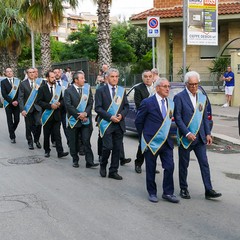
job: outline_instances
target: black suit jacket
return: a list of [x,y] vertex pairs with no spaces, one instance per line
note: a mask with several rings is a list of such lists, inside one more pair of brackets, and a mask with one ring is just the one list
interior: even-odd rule
[[145,84],[143,83],[139,84],[139,85],[135,87],[134,92],[135,90],[134,95],[134,100],[136,107],[137,110],[139,108],[142,101],[144,99],[149,97],[149,92]]
[[8,78],[4,79],[1,82],[1,89],[2,97],[10,104],[14,101],[18,100],[18,94],[19,88],[18,90],[14,98],[15,99],[11,99],[8,95],[12,89],[11,83],[10,85]]
[[[24,109],[24,106],[26,102],[27,101],[32,89],[31,89],[28,78],[20,83],[19,90],[18,98],[20,110],[21,113]],[[36,97],[35,101],[29,112],[30,113],[32,112],[34,108],[39,112],[41,112],[41,107],[36,103],[37,97]]]
[[[108,121],[112,121],[109,119],[113,116],[111,114],[107,112],[108,109],[112,102],[108,85],[106,85],[102,87],[97,89],[96,91],[95,100],[95,110],[96,112],[99,116],[99,121],[101,121],[101,119],[104,119]],[[129,104],[126,96],[126,92],[124,92],[124,96],[120,107],[117,114],[121,114],[122,115],[122,119],[119,123],[122,130],[125,131],[125,123],[124,119],[128,112],[129,108]]]
[[[69,88],[65,90],[64,95],[64,102],[67,113],[68,119],[71,115],[76,119],[77,119],[79,111],[77,109],[78,104],[79,106],[80,98],[79,94],[76,89],[73,85],[69,87]],[[93,102],[93,98],[91,88],[87,104],[85,111],[87,114],[87,118],[88,116],[91,123],[92,119],[92,114]],[[79,122],[74,126],[79,127],[82,125],[81,121],[77,121]]]
[[[52,110],[50,102],[52,98],[52,96],[49,90],[48,84],[43,84],[39,89],[37,99],[37,104],[44,110],[48,109]],[[61,107],[54,110],[49,120],[50,122],[53,118],[56,121],[61,121],[61,115],[60,110],[63,103],[62,93],[59,100],[59,101],[61,105],[59,106]]]

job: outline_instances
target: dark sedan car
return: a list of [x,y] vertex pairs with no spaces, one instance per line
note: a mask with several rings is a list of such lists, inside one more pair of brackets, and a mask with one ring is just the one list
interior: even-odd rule
[[[136,108],[134,101],[134,91],[135,87],[139,84],[135,84],[127,93],[127,97],[129,102],[129,111],[126,117],[125,118],[126,128],[128,131],[132,131],[137,132],[134,122],[135,122],[136,114],[137,111]],[[172,82],[170,83],[171,87],[169,96],[172,100],[176,94],[180,92],[185,88],[185,84],[182,82]],[[208,96],[207,98],[208,103],[207,107],[208,117],[210,128],[211,130],[213,125],[212,116],[212,112],[211,105],[209,101]],[[170,132],[171,135],[175,136],[177,128],[173,117]],[[199,87],[199,91],[200,91],[205,95],[207,96],[207,95],[203,88],[200,85]]]

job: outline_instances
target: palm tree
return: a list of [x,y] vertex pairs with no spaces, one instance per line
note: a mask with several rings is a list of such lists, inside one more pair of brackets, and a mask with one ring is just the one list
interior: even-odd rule
[[63,4],[68,3],[72,8],[76,8],[79,0],[64,0],[66,1],[58,0],[24,0],[21,8],[21,12],[26,14],[27,23],[34,32],[40,33],[41,37],[41,50],[42,72],[43,76],[51,67],[51,59],[50,38],[50,34],[51,30],[58,26],[61,21],[63,17],[63,11],[64,7]]
[[0,71],[2,72],[7,67],[11,67],[13,70],[15,75],[17,75],[17,68],[18,58],[21,52],[22,46],[30,37],[30,32],[23,18],[19,15],[20,7],[20,0],[6,0],[1,3],[0,8],[0,57],[1,61],[0,63],[1,67]]
[[110,15],[110,9],[109,9],[112,3],[112,0],[93,0],[94,3],[97,4],[98,8],[97,7],[98,23],[98,62],[100,67],[104,64],[108,64],[106,65],[111,66],[112,60],[111,44],[110,31],[110,27],[111,23],[110,22],[110,18],[109,13]]

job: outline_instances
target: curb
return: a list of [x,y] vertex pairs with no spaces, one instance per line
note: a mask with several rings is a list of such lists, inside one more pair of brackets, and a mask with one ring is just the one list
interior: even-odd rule
[[240,139],[233,138],[225,135],[216,133],[212,133],[213,139],[216,141],[226,144],[231,144],[240,145]]

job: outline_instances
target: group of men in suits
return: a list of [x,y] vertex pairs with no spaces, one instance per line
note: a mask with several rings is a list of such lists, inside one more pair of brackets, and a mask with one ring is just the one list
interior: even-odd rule
[[[173,174],[174,170],[173,150],[174,146],[173,141],[168,134],[173,116],[178,127],[179,159],[179,172],[180,196],[185,199],[191,199],[188,189],[187,176],[190,157],[190,153],[193,149],[198,160],[205,189],[205,199],[221,197],[221,193],[214,191],[211,183],[210,172],[206,151],[206,146],[212,143],[207,116],[207,99],[198,89],[200,78],[199,74],[193,70],[185,75],[186,88],[174,97],[174,100],[169,99],[170,83],[166,78],[159,78],[153,83],[152,72],[147,70],[142,73],[143,82],[136,87],[134,97],[137,109],[137,115],[135,123],[139,136],[139,144],[137,156],[135,163],[135,170],[138,174],[142,172],[141,166],[145,157],[146,169],[146,183],[150,202],[158,202],[157,188],[155,180],[157,156],[160,156],[163,169],[163,191],[162,198],[173,203],[178,203],[179,199],[174,194]],[[97,167],[99,163],[95,163],[90,141],[93,129],[92,122],[93,97],[90,85],[85,82],[84,71],[76,72],[73,76],[73,82],[71,86],[65,87],[63,93],[62,82],[57,83],[57,74],[50,70],[46,75],[47,82],[43,83],[42,79],[36,77],[34,67],[27,70],[28,78],[20,83],[17,78],[12,81],[13,73],[6,68],[6,79],[1,83],[7,117],[10,139],[13,144],[16,137],[15,132],[19,119],[14,112],[21,113],[25,119],[26,133],[29,149],[33,149],[33,141],[38,148],[42,148],[39,139],[41,132],[41,125],[43,125],[45,158],[50,156],[50,134],[54,135],[58,157],[65,157],[69,152],[64,152],[61,140],[60,127],[62,119],[61,110],[64,105],[67,114],[66,123],[70,151],[73,161],[73,167],[79,167],[79,140],[81,140],[85,150],[86,168]],[[118,86],[119,74],[118,69],[110,68],[105,74],[107,80],[105,85],[95,91],[95,110],[98,115],[98,125],[102,144],[101,151],[102,157],[100,161],[100,177],[106,177],[108,163],[111,156],[107,177],[122,181],[122,176],[118,173],[125,126],[124,119],[128,112],[129,106],[124,87]],[[19,106],[19,110],[14,109]]]
[[[140,104],[135,104],[138,109],[135,123],[140,139],[140,148],[141,152],[144,156],[146,165],[146,183],[150,201],[155,203],[158,202],[156,181],[155,183],[156,163],[158,155],[160,157],[164,171],[163,176],[163,191],[162,198],[173,203],[178,203],[179,199],[174,194],[173,172],[174,172],[173,150],[174,146],[169,134],[173,115],[178,128],[179,160],[179,173],[180,195],[182,199],[191,199],[188,189],[187,178],[188,169],[190,158],[190,152],[193,150],[198,160],[205,189],[205,198],[208,199],[221,197],[221,193],[216,192],[213,188],[211,183],[210,172],[206,150],[206,146],[212,143],[207,115],[207,100],[205,95],[198,91],[198,86],[200,79],[199,73],[192,71],[185,74],[185,80],[186,88],[175,96],[173,101],[169,98],[170,82],[165,78],[159,78],[155,81],[154,86],[156,93],[151,97],[149,92],[145,91],[147,97],[142,100]],[[144,85],[147,90],[150,85],[143,83],[141,87],[144,90]],[[136,167],[136,160],[135,162],[135,171],[141,169]],[[135,101],[139,96],[138,92]],[[140,89],[139,84],[137,91]]]

